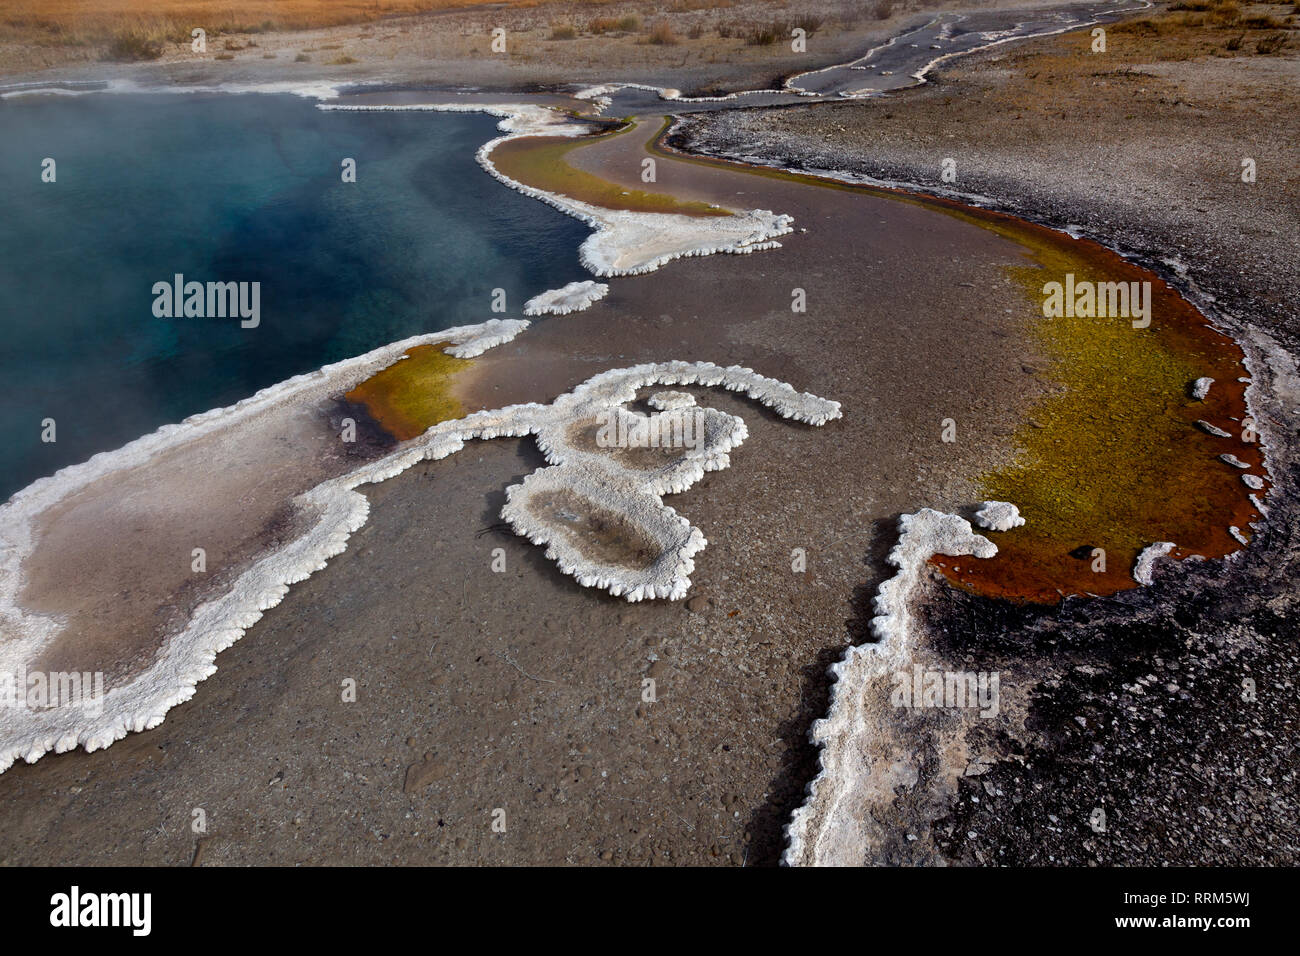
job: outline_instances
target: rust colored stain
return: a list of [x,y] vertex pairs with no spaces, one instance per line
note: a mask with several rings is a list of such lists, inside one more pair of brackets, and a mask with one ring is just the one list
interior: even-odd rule
[[[1131,574],[1138,554],[1150,543],[1175,542],[1170,558],[1221,558],[1243,547],[1228,530],[1231,525],[1247,538],[1259,514],[1251,495],[1262,501],[1269,484],[1246,403],[1247,373],[1241,348],[1160,278],[1094,241],[1077,239],[1010,215],[895,188],[849,184],[824,177],[679,152],[665,143],[667,123],[647,150],[673,159],[743,171],[776,179],[869,193],[938,209],[995,232],[1025,249],[1026,264],[1009,269],[1024,294],[1025,328],[1051,361],[1043,375],[1056,389],[1030,409],[1031,421],[1016,431],[1016,460],[979,480],[984,497],[1016,503],[1027,524],[1007,532],[983,532],[998,545],[999,555],[987,560],[937,556],[930,561],[954,584],[970,591],[1020,602],[1056,603],[1065,595],[1107,595],[1138,586]],[[1135,330],[1127,318],[1064,319],[1043,317],[1044,283],[1062,281],[1069,272],[1079,281],[1151,283],[1151,325]],[[1190,398],[1191,382],[1204,376],[1216,380],[1204,402]],[[1240,478],[1247,473],[1262,479],[1264,488],[1253,492]],[[1217,438],[1197,426],[1198,418],[1230,435]],[[1249,466],[1245,471],[1219,460],[1227,453]]]
[[458,418],[464,414],[460,402],[451,394],[450,387],[455,374],[472,364],[470,360],[454,358],[443,351],[449,342],[416,346],[406,351],[404,358],[360,383],[344,395],[344,399],[364,406],[373,419],[387,432],[399,441],[416,438],[437,422]]
[[[1140,550],[1160,540],[1176,543],[1171,558],[1220,558],[1243,547],[1228,530],[1231,525],[1247,538],[1258,511],[1241,476],[1249,472],[1266,481],[1262,450],[1247,410],[1244,356],[1240,348],[1162,280],[1096,243],[1070,239],[1043,228],[1020,225],[995,228],[1025,246],[1035,264],[1011,269],[1037,312],[1029,327],[1052,363],[1045,376],[1061,389],[1038,402],[1017,434],[1017,460],[980,479],[986,497],[1015,502],[1028,523],[1007,533],[988,532],[1000,550],[992,560],[932,558],[954,584],[976,592],[1021,601],[1053,603],[1066,595],[1107,595],[1138,586],[1131,573]],[[1043,318],[1043,283],[1062,280],[1068,271],[1079,281],[1150,282],[1151,327],[1136,330],[1128,318]],[[1216,380],[1203,402],[1190,397],[1191,382],[1204,376]],[[1243,470],[1220,460],[1220,455],[1231,454],[1249,467]],[[1198,419],[1229,434],[1212,435],[1197,425]]]

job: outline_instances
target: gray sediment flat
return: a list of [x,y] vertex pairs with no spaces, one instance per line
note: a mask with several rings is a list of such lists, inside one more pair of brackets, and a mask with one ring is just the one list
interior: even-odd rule
[[[975,495],[969,478],[1010,454],[1009,431],[1037,388],[1021,364],[1036,358],[1014,346],[1032,309],[1002,272],[1022,259],[1018,246],[957,218],[907,202],[661,159],[662,188],[788,212],[807,230],[784,237],[782,250],[681,260],[652,275],[614,281],[609,296],[585,312],[538,322],[523,338],[483,356],[462,391],[469,408],[545,400],[604,369],[675,357],[741,364],[844,403],[845,419],[816,430],[786,423],[745,399],[699,390],[700,401],[746,419],[751,435],[723,471],[666,501],[704,529],[711,545],[697,557],[691,601],[631,604],[579,589],[526,541],[494,531],[504,488],[540,464],[530,441],[487,441],[368,489],[372,515],[344,554],[298,586],[218,662],[218,672],[158,728],[94,754],[75,752],[12,768],[3,778],[16,821],[2,840],[6,859],[180,863],[195,851],[185,823],[195,805],[209,814],[208,862],[547,862],[617,860],[756,862],[775,860],[781,823],[799,796],[807,766],[806,725],[823,711],[821,670],[856,634],[859,602],[877,570],[862,559],[890,543],[894,515],[924,504],[956,507]],[[941,419],[950,415],[970,425],[956,446],[940,442]],[[505,807],[510,826],[504,838],[488,828],[495,807]],[[340,702],[340,683],[349,676],[359,684],[357,703]],[[794,287],[807,290],[808,312],[789,310]],[[641,702],[642,680],[656,680],[658,702]],[[506,572],[489,571],[495,547],[505,549]],[[808,554],[807,572],[791,570],[796,547]]]

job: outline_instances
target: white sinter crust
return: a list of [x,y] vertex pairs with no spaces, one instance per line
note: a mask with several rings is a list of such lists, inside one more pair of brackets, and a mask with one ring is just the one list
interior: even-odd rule
[[1156,542],[1146,547],[1139,553],[1134,566],[1133,575],[1135,582],[1147,587],[1153,583],[1153,572],[1156,560],[1166,556],[1173,551],[1176,546],[1173,542]]
[[[169,637],[152,664],[104,693],[97,713],[77,708],[6,708],[0,716],[0,772],[21,757],[32,763],[48,751],[63,752],[82,746],[90,752],[161,723],[169,709],[193,696],[197,684],[214,673],[216,655],[233,644],[296,584],[325,566],[367,520],[369,505],[359,486],[384,481],[422,461],[440,459],[459,451],[470,439],[534,434],[551,464],[510,489],[503,514],[520,533],[548,546],[548,554],[583,585],[601,587],[629,599],[685,596],[694,555],[706,545],[702,533],[662,503],[659,496],[691,486],[705,471],[728,467],[728,452],[746,437],[741,419],[711,409],[666,411],[663,416],[704,415],[704,437],[698,445],[650,470],[621,466],[602,449],[583,449],[573,440],[573,424],[602,411],[645,419],[619,407],[633,400],[638,389],[654,385],[700,385],[739,391],[790,419],[818,425],[841,416],[840,406],[738,366],[724,368],[708,363],[668,362],[604,372],[546,406],[530,402],[438,424],[393,452],[296,496],[292,504],[307,524],[299,536],[256,561],[226,591],[199,606],[181,631]],[[7,640],[0,645],[0,669],[17,674],[61,629],[61,621],[23,611],[17,602],[23,586],[22,561],[32,548],[31,526],[37,515],[106,474],[142,465],[172,444],[301,394],[309,397],[335,393],[399,359],[414,345],[452,341],[447,350],[476,355],[493,342],[506,341],[528,325],[524,320],[495,320],[409,339],[274,386],[237,405],[204,413],[33,484],[0,508],[0,614]],[[591,554],[563,533],[563,523],[529,505],[558,487],[576,490],[594,507],[617,514],[632,532],[661,549],[646,566],[626,567]]]
[[589,133],[590,127],[553,110],[535,105],[427,104],[398,106],[318,104],[319,109],[330,111],[392,111],[481,112],[504,118],[498,127],[508,134],[485,143],[476,154],[477,161],[489,174],[512,189],[549,204],[591,226],[595,230],[579,248],[580,262],[596,276],[607,277],[648,273],[675,259],[719,253],[744,254],[780,247],[775,238],[793,231],[792,217],[763,210],[734,211],[731,215],[698,217],[672,213],[649,213],[605,208],[519,183],[500,172],[489,158],[495,147],[513,138],[542,135],[575,137]]
[[985,530],[1002,531],[1007,531],[1025,524],[1025,520],[1021,515],[1016,505],[1007,502],[990,500],[983,502],[982,507],[974,515],[977,525]]
[[990,558],[998,552],[994,544],[973,530],[966,520],[956,515],[924,509],[900,518],[900,536],[887,561],[898,571],[881,585],[873,602],[877,615],[870,624],[878,643],[854,646],[829,670],[833,683],[829,715],[813,724],[809,739],[820,748],[819,773],[809,785],[805,802],[795,811],[786,829],[787,848],[781,861],[788,865],[860,865],[870,861],[881,840],[877,811],[886,808],[894,799],[900,762],[893,758],[907,748],[900,737],[899,715],[881,692],[893,673],[911,667],[916,626],[911,611],[927,560],[936,554]]
[[523,311],[525,315],[534,316],[548,314],[557,314],[561,315],[584,310],[604,297],[609,291],[609,285],[589,280],[571,282],[558,289],[546,291],[528,300],[525,304]]
[[654,393],[647,400],[648,405],[657,410],[664,411],[675,409],[691,407],[697,404],[693,395],[681,391],[669,390]]

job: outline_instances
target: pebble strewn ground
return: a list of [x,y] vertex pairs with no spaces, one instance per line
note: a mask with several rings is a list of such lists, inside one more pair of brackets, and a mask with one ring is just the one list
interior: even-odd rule
[[[1042,39],[961,59],[923,88],[867,102],[692,118],[675,137],[679,147],[797,167],[844,170],[936,191],[955,188],[1048,224],[1076,226],[1162,271],[1259,357],[1280,345],[1262,374],[1259,420],[1268,427],[1275,489],[1267,523],[1248,551],[1228,563],[1164,567],[1151,589],[1038,616],[956,594],[931,611],[938,646],[969,669],[993,669],[1012,661],[1040,671],[1030,721],[1022,733],[987,741],[1002,757],[965,778],[950,816],[935,823],[937,847],[953,862],[969,864],[1293,864],[1300,858],[1294,736],[1300,715],[1297,610],[1297,471],[1293,438],[1300,394],[1284,374],[1300,347],[1300,258],[1294,238],[1300,228],[1300,112],[1296,108],[1300,61],[1293,46],[1274,56],[1213,51],[1214,35],[1174,30],[1136,43],[1112,32],[1107,59],[1088,54],[1085,34]],[[1242,157],[1255,158],[1259,179],[1250,185],[1240,179]],[[944,157],[957,159],[957,183],[940,181]]]

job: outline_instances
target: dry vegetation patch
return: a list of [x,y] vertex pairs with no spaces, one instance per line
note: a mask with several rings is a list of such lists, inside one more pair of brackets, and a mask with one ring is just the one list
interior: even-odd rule
[[1175,0],[1164,11],[1120,22],[1107,29],[1121,37],[1140,38],[1144,49],[1156,59],[1188,59],[1206,55],[1275,54],[1294,47],[1295,31],[1300,28],[1297,16],[1300,4],[1243,4],[1235,0]]
[[[441,0],[8,0],[0,17],[0,43],[48,52],[32,59],[46,66],[60,50],[59,58],[94,58],[130,62],[188,55],[192,30],[201,27],[208,37],[298,32],[360,25],[363,39],[382,21],[388,21],[396,35],[423,30],[463,38],[495,21],[513,34],[511,56],[546,56],[531,44],[571,40],[581,56],[584,40],[602,38],[640,48],[688,46],[691,55],[722,63],[745,47],[777,47],[790,42],[793,29],[841,35],[873,26],[899,12],[922,9],[925,0],[691,0],[650,3],[622,0]],[[465,44],[452,41],[440,44],[449,52]],[[444,20],[427,20],[444,13],[453,15]]]

